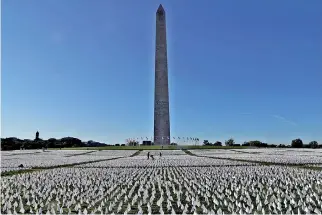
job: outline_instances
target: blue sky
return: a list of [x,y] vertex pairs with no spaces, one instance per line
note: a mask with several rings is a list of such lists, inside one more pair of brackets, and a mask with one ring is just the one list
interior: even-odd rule
[[109,143],[122,143],[128,138],[153,136],[155,13],[160,2],[166,10],[167,22],[171,131],[173,137],[197,137],[202,140],[221,141],[233,137],[237,143],[257,139],[271,143],[288,143],[297,136],[305,141],[316,140],[322,142],[322,1],[316,0],[231,1],[153,0],[132,1],[128,0],[50,0],[46,1],[38,0],[15,1],[5,0],[2,4],[2,137],[13,136],[32,139],[38,129],[42,138],[73,136],[85,140],[94,140]]

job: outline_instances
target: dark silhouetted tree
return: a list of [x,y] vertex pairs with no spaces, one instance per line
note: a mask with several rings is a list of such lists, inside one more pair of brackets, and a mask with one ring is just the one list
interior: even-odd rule
[[207,140],[204,140],[203,143],[204,146],[208,146],[212,144]]
[[230,139],[225,141],[225,145],[228,146],[232,146],[236,143],[235,142],[231,137]]
[[262,146],[262,142],[257,140],[253,140],[255,141],[249,141],[250,146],[261,147]]
[[217,140],[214,144],[214,146],[222,146],[222,142],[218,141]]
[[313,148],[318,148],[319,146],[317,141],[311,141],[309,144],[310,147]]
[[292,142],[291,146],[294,148],[303,148],[303,144],[302,140],[298,138],[299,139],[296,139],[292,140]]
[[51,138],[46,141],[48,142],[47,145],[49,148],[53,148],[56,147],[56,143],[58,145],[59,144],[57,139],[53,138]]
[[61,141],[63,146],[66,147],[78,147],[83,146],[83,144],[81,140],[77,138],[71,137],[65,137],[60,140]]
[[242,145],[243,146],[250,146],[249,142],[245,141]]

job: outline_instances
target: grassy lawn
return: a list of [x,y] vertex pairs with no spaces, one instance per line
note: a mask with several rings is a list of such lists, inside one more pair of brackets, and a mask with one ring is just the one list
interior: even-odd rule
[[[114,146],[94,147],[80,147],[62,148],[61,150],[161,150],[162,146],[156,145],[152,145],[150,146]],[[167,150],[186,149],[244,149],[249,147],[239,146],[231,146],[233,147],[227,146],[204,146],[186,145],[182,145],[176,146],[170,145],[168,146],[164,146],[163,145],[163,150]],[[59,150],[61,149],[59,148],[48,148],[51,150]]]

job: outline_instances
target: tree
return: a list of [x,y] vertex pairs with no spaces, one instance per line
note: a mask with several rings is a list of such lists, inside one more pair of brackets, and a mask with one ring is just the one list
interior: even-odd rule
[[[79,139],[71,137],[65,137],[61,139],[49,138],[48,140],[44,140],[40,138],[36,140],[24,139],[19,139],[15,137],[10,137],[8,138],[1,138],[1,146],[2,150],[9,150],[30,149],[35,149],[48,148],[48,147],[52,148],[73,147],[82,147],[87,146],[87,143],[83,142]],[[88,145],[91,146],[103,146],[106,144],[92,141],[93,145]]]
[[208,146],[212,144],[207,140],[204,140],[203,143],[204,146]]
[[228,146],[232,146],[236,143],[235,142],[231,137],[230,139],[225,141],[225,145]]
[[292,140],[292,144],[291,144],[293,148],[303,148],[303,144],[302,140],[298,138],[299,139],[296,139]]
[[217,141],[213,144],[216,146],[222,146],[222,143],[219,141]]
[[244,146],[250,146],[250,143],[246,141],[241,145]]
[[1,147],[5,150],[19,150],[21,148],[22,144],[22,140],[19,139],[14,137],[11,137],[7,138],[1,138]]
[[77,147],[84,146],[81,140],[77,138],[71,137],[65,137],[60,140],[61,141],[63,146],[66,147]]
[[319,146],[317,141],[311,141],[309,144],[310,147],[313,148],[318,148]]
[[59,144],[57,139],[53,138],[49,138],[47,141],[48,143],[48,147],[53,148],[57,145],[55,144]]
[[253,140],[255,141],[249,141],[250,146],[253,146],[258,147],[262,146],[262,142],[257,140]]

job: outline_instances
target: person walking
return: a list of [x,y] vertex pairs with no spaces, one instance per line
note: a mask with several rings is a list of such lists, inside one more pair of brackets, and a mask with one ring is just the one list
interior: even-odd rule
[[150,156],[150,152],[148,152],[147,154],[147,158],[148,160]]

